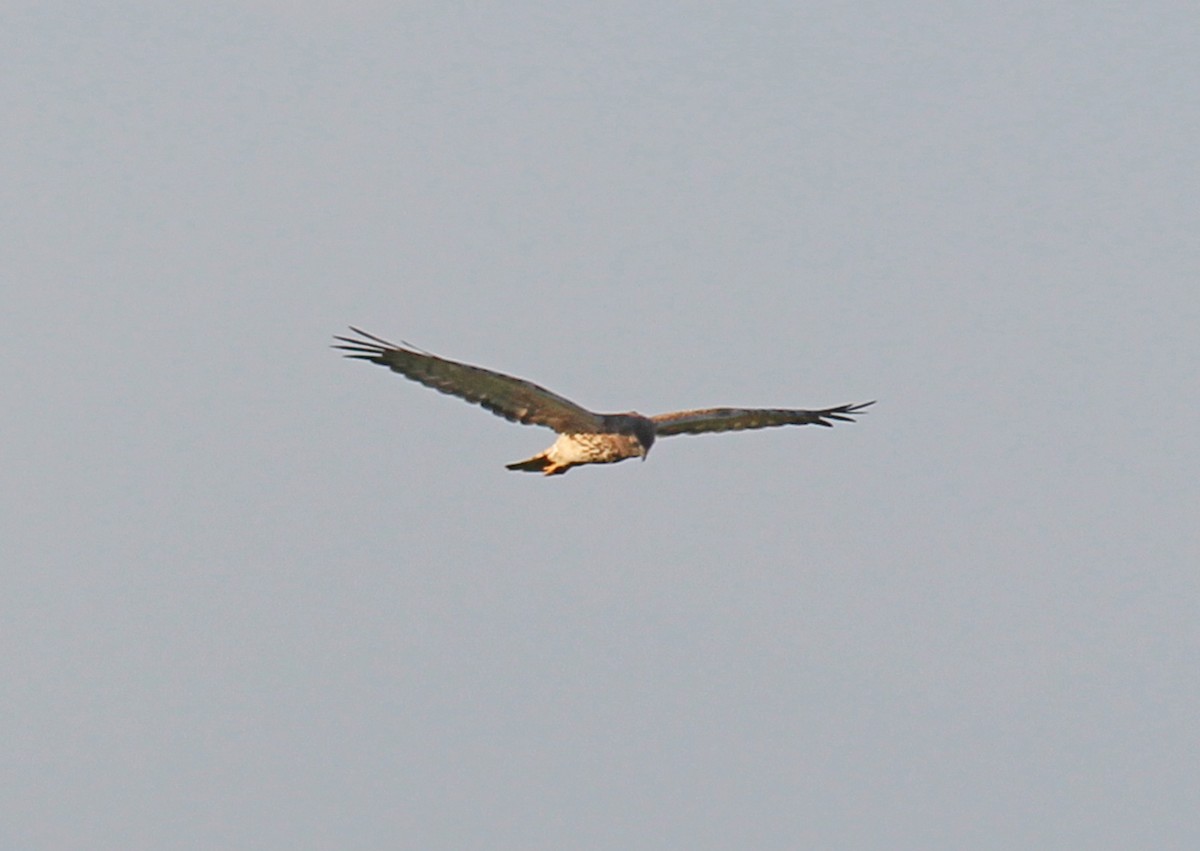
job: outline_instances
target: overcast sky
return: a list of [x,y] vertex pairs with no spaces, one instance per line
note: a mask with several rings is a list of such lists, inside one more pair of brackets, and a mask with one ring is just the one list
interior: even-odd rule
[[[1200,332],[1200,57],[1194,3],[683,3],[18,3],[0,13],[1,325],[0,630],[0,847],[15,849],[949,849],[1200,848],[1200,455],[1196,443]],[[584,468],[552,480],[502,469],[553,440],[327,348],[347,324],[528,378],[596,410],[646,412],[719,405],[813,408],[879,399],[858,424],[660,440],[646,462]]]

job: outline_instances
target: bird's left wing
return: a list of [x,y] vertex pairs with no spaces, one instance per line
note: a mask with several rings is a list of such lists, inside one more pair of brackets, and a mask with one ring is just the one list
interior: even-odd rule
[[479,367],[452,361],[389,342],[356,328],[351,327],[358,338],[335,336],[342,343],[334,347],[348,352],[347,357],[361,359],[385,366],[404,376],[441,392],[459,397],[514,422],[544,426],[559,432],[597,431],[602,423],[600,417],[573,402],[529,381]]
[[815,424],[828,427],[834,424],[829,420],[853,422],[853,417],[875,402],[859,403],[819,410],[716,408],[665,413],[650,417],[655,424],[657,436],[757,429],[780,426]]

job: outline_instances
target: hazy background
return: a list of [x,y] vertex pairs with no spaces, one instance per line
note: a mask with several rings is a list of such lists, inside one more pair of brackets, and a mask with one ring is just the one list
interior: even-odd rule
[[[357,3],[57,4],[9,4],[1,14],[0,343],[2,847],[14,849],[1200,848],[1200,455],[1196,447],[1200,332],[1200,44],[1194,4],[996,3]],[[347,324],[533,379],[597,410],[659,411],[708,405],[821,406],[880,399],[859,424],[663,440],[644,462],[582,469],[550,481],[502,469],[550,444],[550,431],[517,427],[326,348]]]

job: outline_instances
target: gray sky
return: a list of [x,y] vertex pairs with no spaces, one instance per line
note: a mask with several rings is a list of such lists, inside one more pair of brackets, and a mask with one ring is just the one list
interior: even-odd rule
[[[0,847],[27,849],[1193,848],[1200,846],[1200,478],[1194,397],[1200,356],[1200,62],[1193,4],[658,3],[360,4],[350,12],[284,4],[12,4],[0,17],[2,248],[2,617]],[[812,407],[880,399],[860,424],[662,440],[649,459],[543,479],[502,468],[549,445],[550,431],[517,427],[326,348],[348,324],[529,378],[596,409],[658,411],[715,404]]]

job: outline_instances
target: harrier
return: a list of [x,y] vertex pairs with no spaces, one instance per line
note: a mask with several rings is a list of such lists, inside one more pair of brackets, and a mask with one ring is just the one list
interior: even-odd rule
[[553,446],[529,459],[506,465],[507,469],[556,475],[583,464],[618,462],[635,456],[644,460],[657,437],[811,424],[832,427],[830,420],[850,422],[874,401],[817,410],[714,408],[665,413],[649,417],[633,412],[618,414],[597,414],[532,382],[475,366],[451,361],[402,345],[396,345],[351,326],[356,337],[334,336],[347,357],[370,361],[434,389],[474,403],[513,422],[549,427],[559,434]]

